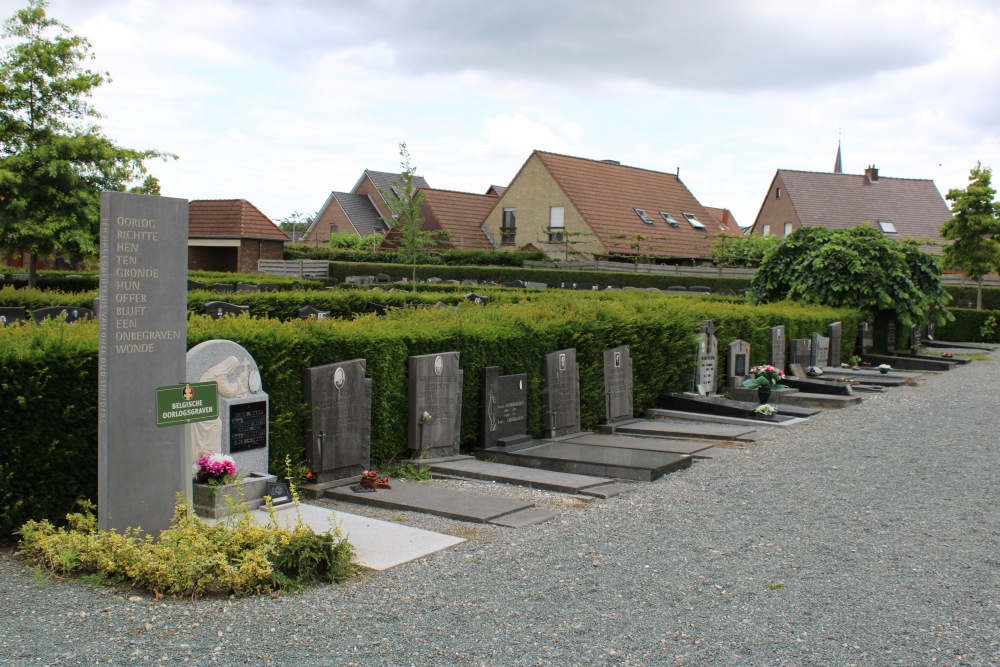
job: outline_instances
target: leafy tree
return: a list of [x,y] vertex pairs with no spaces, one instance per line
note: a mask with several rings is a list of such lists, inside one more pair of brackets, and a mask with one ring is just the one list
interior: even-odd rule
[[366,236],[361,236],[355,232],[336,232],[330,235],[329,247],[334,249],[357,250],[372,252],[378,247],[384,238],[382,234],[377,232]]
[[577,232],[562,230],[551,235],[539,236],[535,241],[542,249],[548,259],[552,258],[549,254],[563,253],[563,261],[568,261],[572,258],[580,257],[589,254],[576,248],[578,246],[590,243],[594,235],[588,232]]
[[395,239],[400,252],[412,266],[411,282],[412,290],[416,290],[416,268],[419,258],[430,249],[438,247],[447,242],[447,234],[440,231],[425,230],[421,210],[424,199],[424,193],[418,191],[414,183],[415,166],[411,164],[411,159],[405,142],[400,142],[399,149],[403,170],[401,174],[402,182],[397,189],[380,191],[394,217],[383,219],[396,234]]
[[721,233],[716,236],[712,251],[712,265],[723,267],[738,267],[755,268],[759,266],[768,252],[779,244],[781,240],[777,237],[772,235],[755,235],[737,236]]
[[982,309],[982,277],[1000,268],[1000,211],[1000,202],[993,201],[997,191],[991,185],[991,169],[978,163],[976,167],[970,170],[969,183],[967,189],[950,189],[945,197],[952,202],[953,218],[945,222],[941,228],[941,236],[954,242],[942,249],[945,266],[963,271],[966,276],[977,283],[977,309]]
[[[103,190],[124,190],[146,176],[145,159],[169,156],[155,151],[126,149],[115,144],[93,123],[101,117],[88,101],[93,90],[109,80],[107,73],[84,69],[82,63],[93,56],[87,39],[70,33],[69,28],[46,14],[47,0],[28,0],[27,6],[15,12],[5,23],[2,35],[7,42],[0,60],[0,246],[23,250],[29,255],[29,282],[36,284],[35,257],[57,251],[79,257],[96,255],[98,248],[100,195]],[[159,192],[159,183],[151,176],[133,189],[139,192]]]
[[284,231],[294,238],[296,233],[304,233],[312,223],[316,216],[316,212],[310,214],[306,214],[296,211],[284,218],[277,221],[278,226]]
[[639,264],[652,259],[670,257],[663,253],[667,248],[671,238],[664,236],[652,236],[641,233],[629,234],[618,234],[612,236],[612,245],[616,248],[627,248],[628,252],[622,254],[622,258],[627,258],[631,260],[637,272]]
[[756,302],[770,302],[788,299],[837,307],[855,308],[878,320],[892,317],[904,326],[931,321],[942,323],[951,317],[944,308],[950,297],[941,285],[941,268],[936,258],[921,251],[915,243],[890,239],[867,224],[845,229],[832,230],[820,227],[801,227],[783,240],[766,255],[752,282],[751,294]]

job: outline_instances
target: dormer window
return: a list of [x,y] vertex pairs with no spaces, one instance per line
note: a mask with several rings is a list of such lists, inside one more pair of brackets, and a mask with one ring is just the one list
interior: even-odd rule
[[638,216],[645,224],[650,225],[654,224],[653,218],[648,215],[644,209],[634,208],[634,210]]
[[683,213],[683,215],[691,225],[693,228],[698,229],[705,230],[706,228],[704,224],[700,221],[697,218],[694,214],[688,213]]
[[679,222],[672,218],[671,214],[668,212],[660,211],[660,214],[663,218],[667,224],[673,227],[679,227]]
[[893,234],[898,233],[894,225],[891,221],[878,220],[879,227],[884,234]]

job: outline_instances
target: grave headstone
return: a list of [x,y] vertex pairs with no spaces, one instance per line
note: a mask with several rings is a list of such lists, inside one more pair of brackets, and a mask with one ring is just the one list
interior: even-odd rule
[[673,286],[668,286],[666,291],[671,292],[687,292],[688,290],[686,286],[672,285]]
[[185,376],[187,285],[188,202],[183,199],[116,192],[102,192],[100,216],[100,308],[98,377],[98,525],[101,530],[139,527],[153,536],[170,525],[178,492],[190,499],[192,470],[184,445],[184,428],[173,426],[157,427],[156,388],[179,384]]
[[449,279],[444,281],[445,284],[452,285],[457,285],[461,284],[459,280],[453,279]]
[[94,318],[99,318],[100,314],[100,297],[98,296],[92,300],[92,310]]
[[438,284],[443,282],[443,279],[442,279],[438,277],[430,277],[425,281],[429,284]]
[[550,353],[546,357],[544,371],[545,390],[543,396],[543,427],[545,437],[554,438],[581,431],[579,377],[579,371],[575,347]]
[[481,383],[480,387],[481,399],[482,421],[481,444],[485,448],[518,444],[532,439],[526,432],[527,424],[527,374],[500,375],[498,367],[483,367],[481,373]]
[[379,317],[385,317],[388,308],[384,305],[372,302],[369,302],[367,306],[367,313],[373,313]]
[[830,345],[830,339],[815,332],[811,335],[810,365],[822,367],[827,365],[829,361]]
[[733,297],[738,296],[736,291],[729,288],[723,288],[715,291],[716,294],[722,296],[731,296]]
[[303,371],[306,404],[309,408],[306,453],[309,466],[315,477],[315,483],[321,483],[359,475],[370,466],[371,400],[371,379],[366,378],[366,359],[355,359],[338,363],[308,368]]
[[559,282],[559,288],[562,289],[572,290],[576,289],[576,283],[568,282]]
[[239,316],[244,313],[249,313],[249,306],[245,305],[240,305],[219,301],[211,301],[204,304],[204,312],[212,317],[212,319],[220,319],[227,316]]
[[692,385],[692,392],[706,396],[711,396],[717,394],[718,370],[718,343],[714,333],[714,324],[709,320],[704,320],[696,337],[697,342],[696,363]]
[[444,352],[439,354],[413,356],[409,358],[409,417],[408,446],[413,458],[435,458],[458,455],[460,446],[463,372],[460,368],[460,352]]
[[238,282],[235,289],[239,292],[255,292],[259,291],[258,285],[253,284],[249,284],[241,282]]
[[264,292],[275,292],[280,290],[278,283],[261,283],[257,286],[259,291]]
[[12,274],[12,280],[16,282],[29,282],[29,274]]
[[192,455],[195,460],[202,455],[216,453],[232,456],[237,466],[237,472],[240,477],[247,477],[255,473],[266,474],[268,467],[268,441],[269,431],[268,410],[269,396],[263,389],[259,368],[248,351],[233,341],[214,339],[196,345],[187,354],[186,381],[191,382],[216,382],[218,388],[219,418],[188,425]]
[[770,328],[771,334],[771,364],[784,372],[786,365],[786,354],[785,331],[784,325],[779,325]]
[[217,283],[212,285],[212,290],[216,292],[225,293],[230,293],[234,292],[234,286],[229,283]]
[[874,340],[873,330],[871,323],[862,321],[859,325],[859,342],[862,355],[868,355],[873,352]]
[[483,305],[487,305],[489,302],[489,297],[487,296],[478,295],[474,293],[468,293],[464,295],[465,299],[476,304]]
[[90,318],[94,316],[91,309],[68,306],[56,306],[37,309],[32,311],[32,316],[36,324],[40,324],[46,319],[64,319],[66,323],[72,323],[78,320]]
[[524,287],[530,289],[547,289],[548,285],[547,283],[532,281],[524,281]]
[[522,288],[526,287],[526,283],[519,280],[514,281],[502,282],[501,286],[505,287],[514,288]]
[[603,358],[605,393],[606,421],[612,423],[633,418],[633,379],[632,366],[629,347],[625,345],[604,350]]
[[595,284],[587,283],[576,283],[576,290],[590,291],[594,291],[599,289],[599,285]]
[[374,282],[380,284],[388,284],[393,282],[391,277],[387,274],[379,274],[374,277]]
[[894,321],[887,322],[886,333],[886,349],[888,354],[896,354],[896,325]]
[[190,291],[198,290],[202,290],[206,289],[206,284],[202,282],[191,280],[189,279],[187,282],[187,290]]
[[811,339],[792,339],[790,343],[788,364],[799,364],[805,367],[811,365],[812,358],[811,351]]
[[299,318],[306,320],[313,318],[319,321],[325,320],[330,315],[330,311],[323,311],[316,308],[311,305],[307,305],[299,309],[298,314]]
[[750,365],[750,345],[745,341],[738,339],[732,342],[728,345],[727,356],[727,388],[742,388],[742,383],[749,373]]
[[841,363],[842,333],[842,323],[838,321],[828,325],[827,336],[829,339],[829,348],[828,365],[834,367],[840,367]]
[[26,316],[26,310],[22,307],[0,307],[0,326],[10,325],[16,323],[24,323]]
[[922,329],[921,325],[915,325],[917,324],[911,326],[910,347],[911,353],[919,353],[921,342],[921,335]]
[[935,326],[933,323],[928,323],[926,326],[925,333],[927,340],[934,340],[935,334]]
[[460,284],[474,286],[478,286],[479,284],[478,280],[472,279],[462,279]]
[[688,288],[688,292],[697,293],[711,293],[711,287],[707,286],[691,286]]

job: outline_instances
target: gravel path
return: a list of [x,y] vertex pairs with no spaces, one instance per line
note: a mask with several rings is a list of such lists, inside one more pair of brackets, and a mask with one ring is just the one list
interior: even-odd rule
[[167,601],[37,577],[9,552],[0,555],[0,665],[188,664],[260,665],[1000,665],[1000,475],[997,468],[996,397],[1000,368],[996,362],[980,362],[866,399],[862,406],[821,414],[804,424],[769,432],[760,441],[647,484],[615,499],[589,502],[535,491],[466,483],[466,487],[530,498],[561,513],[553,522],[518,530],[461,523],[407,513],[349,510],[470,538],[463,545],[387,571],[361,575],[348,583],[275,598]]

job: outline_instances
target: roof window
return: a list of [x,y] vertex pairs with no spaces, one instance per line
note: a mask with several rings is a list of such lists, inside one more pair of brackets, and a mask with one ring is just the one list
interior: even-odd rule
[[697,218],[694,214],[688,213],[683,213],[683,215],[691,225],[693,227],[697,229],[705,230],[706,228],[704,224],[700,221]]
[[679,227],[679,222],[672,218],[671,214],[669,212],[661,211],[660,210],[660,214],[667,223],[669,225],[673,227]]
[[898,233],[894,225],[891,221],[878,220],[879,227],[883,233],[888,234],[893,234]]
[[637,208],[634,208],[634,210],[638,216],[645,224],[650,225],[654,225],[654,220],[647,214],[645,210]]

